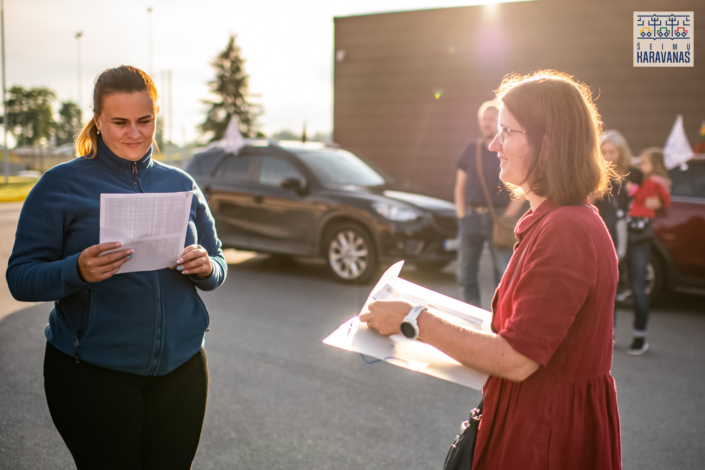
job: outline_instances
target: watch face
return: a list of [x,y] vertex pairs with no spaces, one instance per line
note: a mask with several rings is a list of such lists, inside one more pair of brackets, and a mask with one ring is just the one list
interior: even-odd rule
[[414,338],[416,334],[416,333],[413,327],[410,323],[405,322],[403,323],[402,323],[400,328],[403,335],[407,337],[408,338]]

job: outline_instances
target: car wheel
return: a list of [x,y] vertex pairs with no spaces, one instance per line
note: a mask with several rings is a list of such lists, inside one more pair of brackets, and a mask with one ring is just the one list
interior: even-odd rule
[[324,247],[328,270],[336,279],[348,283],[360,283],[368,281],[377,271],[379,266],[377,256],[372,238],[368,234],[362,227],[354,223],[343,223],[332,228],[325,239]]

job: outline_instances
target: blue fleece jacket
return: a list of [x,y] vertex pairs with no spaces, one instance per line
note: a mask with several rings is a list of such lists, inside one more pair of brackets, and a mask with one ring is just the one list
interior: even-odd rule
[[[201,191],[189,175],[178,169],[153,160],[151,150],[140,160],[134,163],[117,156],[100,140],[97,158],[81,158],[59,165],[46,172],[31,191],[23,206],[18,225],[15,243],[6,274],[7,282],[13,296],[19,301],[55,301],[45,332],[47,340],[62,352],[99,366],[142,375],[165,375],[186,361],[203,347],[209,320],[207,311],[196,290],[213,290],[225,281],[227,268],[210,211]],[[185,242],[186,246],[197,243],[209,252],[213,269],[211,275],[205,279],[168,269],[115,275],[101,282],[89,283],[80,279],[77,262],[80,252],[99,242],[100,193],[173,192],[190,190],[194,192]]]

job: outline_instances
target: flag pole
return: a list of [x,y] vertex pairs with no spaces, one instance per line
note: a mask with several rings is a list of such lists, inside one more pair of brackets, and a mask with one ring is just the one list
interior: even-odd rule
[[4,114],[3,118],[4,138],[3,145],[4,143],[4,182],[8,184],[9,178],[9,163],[7,143],[7,105],[6,92],[5,49],[4,26],[4,0],[0,0],[0,31],[2,47],[2,81],[3,103],[3,110]]

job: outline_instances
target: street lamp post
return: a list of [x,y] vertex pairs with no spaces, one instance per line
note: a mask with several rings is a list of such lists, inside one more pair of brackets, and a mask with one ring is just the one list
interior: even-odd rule
[[153,37],[152,28],[152,8],[151,6],[147,8],[148,16],[148,72],[151,77],[153,72],[152,68],[153,44],[152,45],[153,40],[152,35]]
[[4,114],[3,118],[4,136],[4,182],[8,184],[9,178],[9,161],[7,145],[7,108],[6,85],[5,77],[6,77],[5,68],[5,52],[4,29],[4,0],[0,0],[0,31],[2,47],[2,81],[3,103],[3,110]]
[[168,71],[168,93],[167,97],[168,99],[168,114],[169,136],[169,142],[173,142],[173,124],[172,101],[172,71],[170,68]]
[[81,77],[81,58],[80,39],[84,32],[80,31],[74,34],[77,41],[77,85],[78,83],[77,91],[78,93],[77,98],[77,102],[78,106],[82,111],[81,94],[82,96]]

